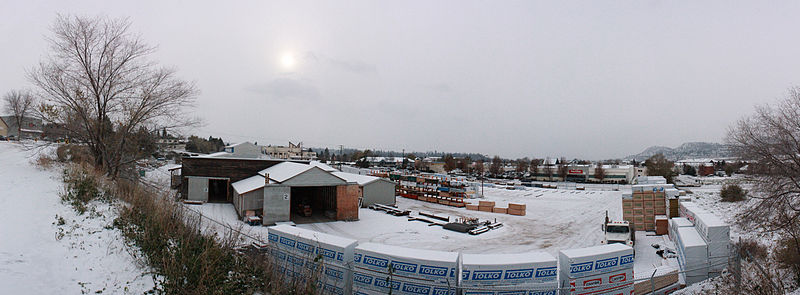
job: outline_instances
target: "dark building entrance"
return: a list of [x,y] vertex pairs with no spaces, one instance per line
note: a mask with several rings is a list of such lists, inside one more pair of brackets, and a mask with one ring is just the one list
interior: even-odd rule
[[215,203],[221,203],[228,202],[228,191],[229,183],[228,185],[229,179],[209,179],[208,188],[208,202]]
[[322,222],[331,221],[335,221],[337,208],[336,197],[336,186],[316,186],[314,187],[291,187],[291,205],[290,212],[292,221],[299,224],[306,223]]

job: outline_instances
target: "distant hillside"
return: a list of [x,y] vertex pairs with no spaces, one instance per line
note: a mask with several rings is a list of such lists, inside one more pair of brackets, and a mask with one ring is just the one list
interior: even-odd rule
[[717,143],[705,142],[688,142],[690,143],[685,143],[676,148],[673,148],[661,146],[653,146],[646,149],[639,154],[627,156],[626,159],[633,159],[637,161],[643,161],[656,154],[661,153],[670,160],[679,160],[701,158],[716,158],[729,157],[730,153],[725,145]]

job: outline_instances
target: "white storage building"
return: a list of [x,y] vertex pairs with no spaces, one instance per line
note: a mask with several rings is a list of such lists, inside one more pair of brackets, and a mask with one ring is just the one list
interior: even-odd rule
[[378,177],[372,176],[355,174],[343,172],[333,172],[332,174],[345,180],[348,182],[354,182],[358,184],[362,190],[362,202],[361,206],[365,207],[373,204],[396,205],[396,196],[395,191],[396,183],[392,181]]

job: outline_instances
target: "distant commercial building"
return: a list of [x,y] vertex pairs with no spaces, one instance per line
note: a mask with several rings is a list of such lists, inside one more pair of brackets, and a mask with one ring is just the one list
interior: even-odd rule
[[414,164],[414,160],[401,157],[366,157],[367,162],[374,167],[402,167],[405,160],[407,166],[412,168]]
[[603,176],[596,175],[597,169],[597,165],[576,164],[566,165],[566,176],[562,178],[559,174],[559,165],[541,165],[536,167],[536,171],[531,173],[533,179],[539,181],[561,181],[582,182],[605,183],[630,183],[634,180],[635,170],[633,165],[602,165]]
[[262,153],[274,159],[301,160],[314,160],[318,158],[316,152],[305,150],[302,148],[302,144],[294,144],[289,141],[289,146],[261,146]]

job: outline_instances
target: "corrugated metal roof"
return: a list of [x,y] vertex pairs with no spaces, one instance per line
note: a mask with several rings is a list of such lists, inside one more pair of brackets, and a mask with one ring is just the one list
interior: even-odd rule
[[343,172],[332,172],[332,174],[338,177],[343,179],[348,182],[355,182],[362,186],[364,185],[380,179],[379,177],[355,174]]
[[338,170],[330,166],[319,161],[312,161],[308,164],[312,166],[318,167],[323,170],[327,172],[333,172],[338,171]]
[[265,187],[265,178],[261,175],[257,175],[233,183],[231,184],[233,188],[238,194],[242,194]]
[[281,183],[289,179],[310,169],[315,167],[307,164],[296,163],[292,162],[283,162],[258,172],[262,176],[269,173],[269,178],[279,183]]

